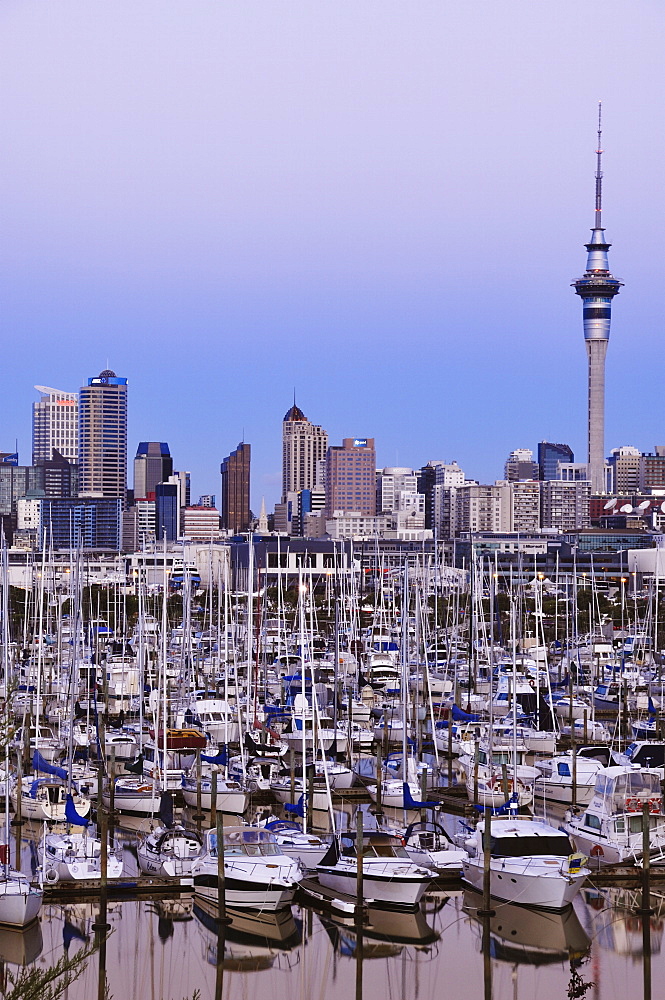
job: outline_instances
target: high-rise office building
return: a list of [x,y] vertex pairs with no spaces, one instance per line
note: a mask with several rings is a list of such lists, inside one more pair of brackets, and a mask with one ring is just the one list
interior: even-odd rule
[[250,472],[251,450],[250,444],[241,442],[236,449],[221,464],[221,515],[223,528],[233,533],[248,531],[250,526]]
[[641,454],[639,476],[639,489],[641,493],[651,489],[665,489],[665,446],[656,446],[653,455],[652,453]]
[[36,465],[53,460],[55,452],[74,465],[78,462],[78,393],[68,392],[49,387],[36,385],[35,389],[41,394],[40,401],[33,403],[32,438],[32,464]]
[[574,463],[574,454],[571,448],[567,444],[555,443],[545,441],[538,443],[538,455],[539,477],[542,480],[559,479],[558,462],[570,463]]
[[337,511],[354,512],[373,517],[376,511],[376,458],[373,438],[348,438],[343,440],[342,446],[329,447],[326,456],[326,515],[332,518]]
[[135,499],[147,497],[149,493],[154,493],[156,485],[167,480],[173,474],[173,463],[168,444],[164,442],[139,442],[134,462],[134,475],[133,486]]
[[642,463],[642,457],[639,449],[633,446],[623,446],[612,450],[607,463],[612,471],[612,491],[621,494],[631,494],[639,492],[640,484],[640,470]]
[[583,301],[583,315],[584,335],[588,359],[588,459],[592,492],[605,492],[605,443],[604,426],[605,404],[605,361],[610,332],[612,298],[618,294],[622,283],[610,273],[608,261],[608,251],[611,245],[607,242],[601,220],[602,198],[602,173],[601,122],[599,105],[597,160],[595,180],[595,214],[591,240],[586,246],[588,254],[586,272],[572,285]]
[[79,495],[115,498],[120,498],[124,507],[126,499],[127,465],[127,379],[119,378],[113,371],[105,370],[99,376],[88,379],[88,383],[79,390]]
[[295,402],[285,415],[283,423],[283,464],[282,503],[287,503],[287,494],[322,485],[319,478],[320,463],[325,460],[328,446],[328,435],[322,427],[311,424]]
[[180,536],[180,505],[179,501],[180,487],[178,482],[158,483],[155,490],[155,533],[158,540],[174,541]]

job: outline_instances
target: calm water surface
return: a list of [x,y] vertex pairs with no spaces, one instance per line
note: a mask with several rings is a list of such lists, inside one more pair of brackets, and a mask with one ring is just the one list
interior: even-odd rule
[[[370,911],[360,947],[354,921],[294,907],[292,913],[277,915],[234,914],[223,941],[219,939],[213,911],[199,906],[192,895],[175,900],[110,903],[107,920],[113,927],[105,948],[109,991],[116,1000],[182,1000],[198,989],[203,999],[247,1000],[282,997],[292,1000],[351,1000],[355,997],[370,1000],[439,1000],[443,997],[506,1000],[568,1000],[572,964],[582,981],[593,984],[584,995],[591,1000],[622,1000],[665,996],[665,960],[661,953],[665,923],[665,892],[653,892],[646,936],[642,916],[634,912],[640,904],[639,892],[615,888],[583,891],[573,909],[560,916],[497,902],[487,929],[476,915],[480,897],[463,891],[427,896],[419,914],[398,914],[377,910]],[[34,961],[44,968],[93,939],[97,903],[44,906],[39,924],[22,933],[0,930],[0,987],[4,988],[6,971]],[[78,981],[68,989],[67,1000],[91,1000],[99,995],[99,953],[95,953]],[[21,864],[26,871],[35,861],[34,841],[42,831],[25,828]],[[126,872],[136,871],[133,823],[119,833],[125,844]],[[353,826],[351,807],[338,819]],[[651,960],[642,958],[645,939],[650,944]],[[453,829],[459,820],[448,816],[446,825]],[[223,952],[221,970],[216,958]],[[649,972],[653,986],[649,995]]]

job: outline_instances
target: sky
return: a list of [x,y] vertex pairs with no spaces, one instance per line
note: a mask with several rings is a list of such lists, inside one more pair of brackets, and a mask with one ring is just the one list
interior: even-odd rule
[[603,100],[604,212],[612,272],[626,284],[614,302],[607,370],[606,450],[629,443],[647,451],[665,442],[661,400],[664,370],[662,278],[665,136],[665,7],[660,0],[534,3],[529,0],[235,0],[4,0],[0,7],[0,317],[3,351],[0,379],[0,448],[30,462],[34,384],[73,391],[107,366],[129,380],[129,466],[139,440],[166,440],[178,468],[192,471],[192,494],[219,493],[219,463],[243,439],[252,445],[252,508],[274,505],[281,491],[281,422],[292,399],[339,444],[344,437],[375,437],[378,465],[420,466],[430,460],[458,461],[469,477],[488,483],[500,477],[509,451],[545,440],[568,442],[579,460],[586,460],[586,365],[580,301],[569,284],[582,274],[593,210],[597,101]]

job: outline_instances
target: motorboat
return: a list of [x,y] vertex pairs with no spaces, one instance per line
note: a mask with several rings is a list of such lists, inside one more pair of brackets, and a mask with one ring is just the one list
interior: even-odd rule
[[566,811],[562,828],[573,840],[577,849],[583,852],[598,865],[638,862],[642,857],[643,831],[643,806],[647,804],[649,815],[649,840],[651,857],[658,858],[665,853],[665,819],[659,770],[618,765],[599,769],[597,776],[592,800],[583,812]]
[[[538,761],[536,765],[542,774],[535,780],[535,796],[546,800],[568,804],[572,803],[574,798],[578,805],[585,805],[590,802],[594,792],[595,782],[598,771],[610,763],[611,755],[608,747],[581,747],[576,749],[574,762],[572,751],[566,751],[548,759]],[[573,783],[575,788],[575,796],[573,796]]]
[[660,770],[661,780],[665,780],[665,742],[648,740],[634,740],[622,753],[615,751],[612,755],[613,761],[620,765],[635,767],[643,767]]
[[[284,853],[270,831],[256,827],[237,827],[225,828],[223,851],[226,900],[229,906],[245,909],[273,911],[290,906],[298,883],[302,877],[302,870],[298,862]],[[205,833],[204,850],[191,867],[195,895],[216,904],[218,897],[218,844],[216,830],[210,830]]]
[[330,846],[329,839],[325,840],[313,833],[304,832],[301,825],[293,821],[287,820],[267,818],[256,824],[267,830],[272,834],[283,853],[299,861],[305,869],[313,869],[322,859],[326,854]]
[[[427,869],[413,863],[402,842],[403,838],[380,832],[370,832],[363,835],[362,853],[363,897],[365,901],[395,907],[416,907],[432,880],[432,873]],[[334,839],[327,854],[315,869],[320,885],[349,896],[356,895],[358,864],[355,834],[343,833],[338,840]]]
[[[512,816],[508,818],[492,818],[491,824],[490,891],[491,897],[510,903],[557,911],[570,905],[591,872],[581,865],[581,858],[577,855],[567,834],[540,820]],[[478,892],[482,892],[484,875],[484,841],[485,820],[481,820],[472,836],[464,842],[470,856],[463,863],[463,881]]]

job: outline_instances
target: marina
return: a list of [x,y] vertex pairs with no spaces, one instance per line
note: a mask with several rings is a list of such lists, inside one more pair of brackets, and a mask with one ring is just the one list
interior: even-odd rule
[[[604,962],[641,958],[643,997],[649,997],[649,961],[658,962],[665,909],[665,867],[661,719],[662,691],[658,582],[648,582],[638,599],[584,624],[563,605],[560,620],[544,621],[544,588],[498,579],[486,558],[426,598],[425,580],[443,576],[424,556],[405,562],[390,584],[360,595],[353,574],[322,581],[302,570],[269,593],[259,579],[232,597],[222,579],[173,586],[167,574],[160,593],[132,578],[133,611],[127,605],[128,585],[119,581],[92,622],[86,617],[92,591],[84,586],[79,555],[72,551],[69,594],[53,619],[38,576],[19,613],[15,599],[4,646],[6,751],[4,864],[8,890],[31,893],[24,917],[6,904],[4,923],[24,958],[61,925],[62,949],[52,939],[51,962],[78,942],[96,946],[68,995],[115,988],[127,968],[117,949],[130,924],[136,976],[161,980],[174,948],[187,952],[169,986],[171,998],[234,996],[237,976],[294,974],[303,998],[311,991],[308,967],[329,969],[316,983],[321,996],[333,995],[339,974],[352,976],[355,997],[375,997],[381,977],[405,976],[402,997],[434,995],[438,964],[451,961],[449,945],[467,952],[465,975],[481,983],[485,998],[507,996],[501,963],[512,964],[512,992],[537,969],[558,976],[559,990]],[[596,708],[595,693],[607,674],[622,677],[616,707]],[[635,740],[635,729],[646,719],[655,723],[646,740]],[[611,631],[613,658],[594,656]],[[38,624],[41,643],[26,639]],[[601,948],[612,927],[612,949]]]

